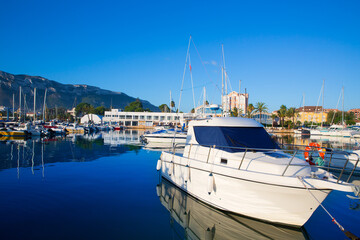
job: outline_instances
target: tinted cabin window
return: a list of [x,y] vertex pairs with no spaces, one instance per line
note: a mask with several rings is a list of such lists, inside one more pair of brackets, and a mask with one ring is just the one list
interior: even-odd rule
[[279,146],[275,142],[269,135],[264,128],[260,127],[236,127],[198,126],[194,126],[195,137],[197,141],[200,145],[207,145],[212,146],[214,145],[218,148],[225,147],[221,149],[231,152],[245,151],[245,149],[237,149],[225,148],[228,147],[234,147],[256,149],[279,149]]

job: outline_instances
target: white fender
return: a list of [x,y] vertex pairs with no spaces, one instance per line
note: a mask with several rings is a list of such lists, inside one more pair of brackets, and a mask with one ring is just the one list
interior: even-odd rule
[[189,165],[186,165],[184,171],[184,180],[186,183],[189,179],[190,173],[190,169]]
[[208,191],[209,196],[213,190],[214,184],[214,178],[212,173],[210,173],[208,179],[208,185],[207,187]]
[[162,166],[162,162],[160,158],[157,162],[156,169],[158,172],[160,170]]
[[171,176],[173,172],[174,164],[172,160],[169,165],[169,171],[168,172],[169,176]]

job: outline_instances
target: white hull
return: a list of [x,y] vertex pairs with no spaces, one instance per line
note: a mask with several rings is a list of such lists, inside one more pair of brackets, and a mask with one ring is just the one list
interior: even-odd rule
[[[162,156],[163,161],[162,166],[162,175],[167,179],[185,191],[193,195],[197,198],[219,209],[232,212],[275,223],[295,226],[299,227],[304,225],[319,205],[305,188],[301,187],[301,182],[296,178],[289,178],[289,181],[297,181],[294,186],[287,186],[254,181],[244,178],[245,171],[240,171],[236,169],[229,169],[225,167],[199,162],[194,163],[192,158],[192,166],[190,169],[189,179],[186,183],[184,179],[184,174],[187,169],[187,158],[175,156],[173,160],[175,164],[171,167],[171,160],[173,155],[164,152]],[[321,203],[327,196],[331,190],[310,190]],[[209,175],[211,168],[213,169],[214,191],[209,194],[207,188]],[[173,168],[173,172],[169,173],[170,168]]]
[[185,144],[186,142],[186,135],[184,134],[176,134],[174,138],[174,134],[143,134],[144,137],[148,143],[171,143],[175,142],[176,143]]

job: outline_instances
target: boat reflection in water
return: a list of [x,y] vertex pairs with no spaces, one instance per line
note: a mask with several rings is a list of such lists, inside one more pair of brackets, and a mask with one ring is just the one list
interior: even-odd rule
[[215,239],[309,239],[304,228],[295,229],[271,224],[238,215],[220,211],[196,199],[178,188],[163,178],[161,182],[156,188],[157,194],[162,205],[169,210],[171,219],[171,224],[174,220],[184,229],[185,239],[204,239],[208,240]]

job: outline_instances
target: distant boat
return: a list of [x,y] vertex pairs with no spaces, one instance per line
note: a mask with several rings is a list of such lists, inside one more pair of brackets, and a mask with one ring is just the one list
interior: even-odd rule
[[186,134],[187,133],[180,130],[170,129],[165,129],[157,131],[156,131],[152,133],[147,133],[142,135],[141,137],[144,142],[149,143],[165,143],[172,144],[170,143],[181,144],[185,144],[187,136]]

